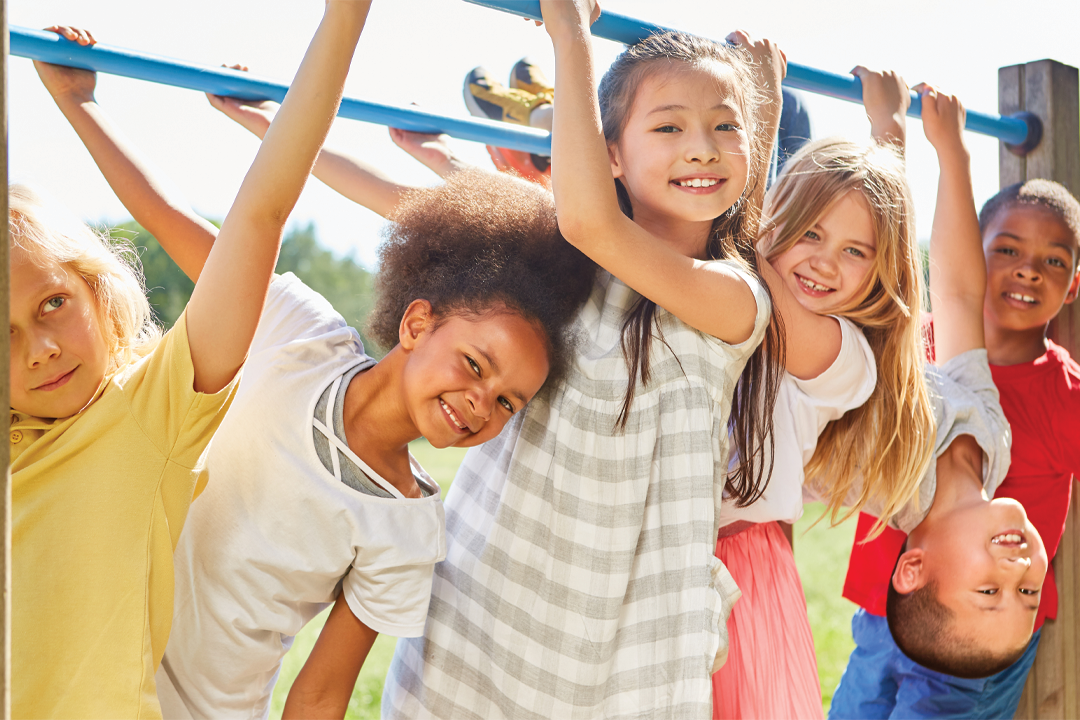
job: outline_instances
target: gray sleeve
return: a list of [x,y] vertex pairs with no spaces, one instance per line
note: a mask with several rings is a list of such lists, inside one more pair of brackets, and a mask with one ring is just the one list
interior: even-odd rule
[[959,355],[940,367],[927,366],[926,377],[936,420],[934,459],[920,484],[917,505],[911,502],[889,523],[908,533],[924,519],[933,501],[936,489],[936,459],[961,435],[971,435],[983,451],[982,483],[991,497],[1007,474],[1010,462],[1011,431],[1000,404],[999,395],[991,374],[985,349],[975,349]]

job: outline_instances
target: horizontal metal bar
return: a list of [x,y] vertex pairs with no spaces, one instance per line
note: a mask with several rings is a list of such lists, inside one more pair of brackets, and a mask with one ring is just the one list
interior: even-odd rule
[[[10,30],[10,54],[22,57],[205,92],[251,100],[283,100],[289,86],[247,73],[226,68],[207,66],[106,45],[82,46],[50,32],[12,26]],[[551,155],[550,133],[542,130],[522,127],[485,119],[448,117],[410,107],[397,106],[349,98],[344,98],[338,116],[425,133],[444,133],[457,138],[543,155]]]
[[[787,68],[786,86],[853,102],[862,103],[862,92],[860,79],[847,75],[840,75],[789,62]],[[673,29],[604,10],[590,30],[594,36],[628,44],[632,44],[653,34]],[[968,110],[966,127],[969,131],[992,136],[1012,145],[1023,145],[1028,140],[1029,124],[1020,118],[986,114]],[[536,20],[541,20],[539,0],[465,0],[474,4]],[[907,115],[921,118],[921,98],[912,92],[912,100]]]

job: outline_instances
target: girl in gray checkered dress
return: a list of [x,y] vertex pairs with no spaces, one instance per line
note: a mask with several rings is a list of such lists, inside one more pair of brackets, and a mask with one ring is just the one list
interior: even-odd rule
[[[629,48],[613,65],[596,92],[588,34],[589,7],[583,2],[544,2],[560,82],[553,140],[552,177],[560,228],[567,239],[605,268],[578,318],[581,343],[568,379],[543,391],[493,440],[469,452],[447,497],[447,560],[437,566],[424,638],[400,641],[383,694],[383,717],[500,718],[711,717],[711,671],[726,654],[725,621],[739,592],[714,552],[719,504],[726,484],[736,498],[751,498],[761,484],[761,444],[779,374],[768,290],[757,273],[753,245],[766,161],[779,107],[780,53],[769,43],[752,44],[740,34],[738,48],[675,33],[651,37]],[[726,472],[732,444],[744,462],[730,485]]]

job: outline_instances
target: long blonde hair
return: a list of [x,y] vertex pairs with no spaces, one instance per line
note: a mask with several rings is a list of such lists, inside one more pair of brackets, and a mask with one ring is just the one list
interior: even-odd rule
[[149,353],[161,337],[161,330],[155,319],[146,295],[140,263],[134,248],[128,243],[112,239],[98,233],[26,186],[16,184],[9,187],[9,225],[11,246],[20,248],[27,253],[33,263],[51,260],[72,269],[86,281],[94,293],[103,330],[110,345],[111,364],[106,372],[112,372]]
[[805,470],[808,484],[826,500],[833,524],[839,522],[871,503],[880,518],[874,534],[907,503],[917,497],[918,484],[931,461],[936,426],[924,375],[925,345],[920,314],[925,289],[921,255],[916,241],[913,208],[902,156],[893,145],[825,138],[808,144],[788,160],[782,174],[765,199],[762,238],[776,231],[765,255],[770,261],[790,249],[828,209],[854,189],[860,192],[869,208],[877,243],[876,259],[861,290],[835,312],[860,326],[877,360],[877,385],[866,403],[827,425]]

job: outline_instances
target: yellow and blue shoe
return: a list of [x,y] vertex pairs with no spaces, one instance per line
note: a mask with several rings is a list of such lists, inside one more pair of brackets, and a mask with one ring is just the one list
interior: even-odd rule
[[554,93],[554,88],[538,66],[530,58],[526,57],[518,61],[511,69],[509,87],[513,89],[523,90],[537,96],[546,98],[549,102],[553,101]]
[[529,118],[533,109],[539,105],[550,102],[548,98],[538,96],[524,90],[508,88],[495,81],[483,67],[477,67],[468,73],[464,81],[463,94],[466,105],[472,115],[529,127]]

